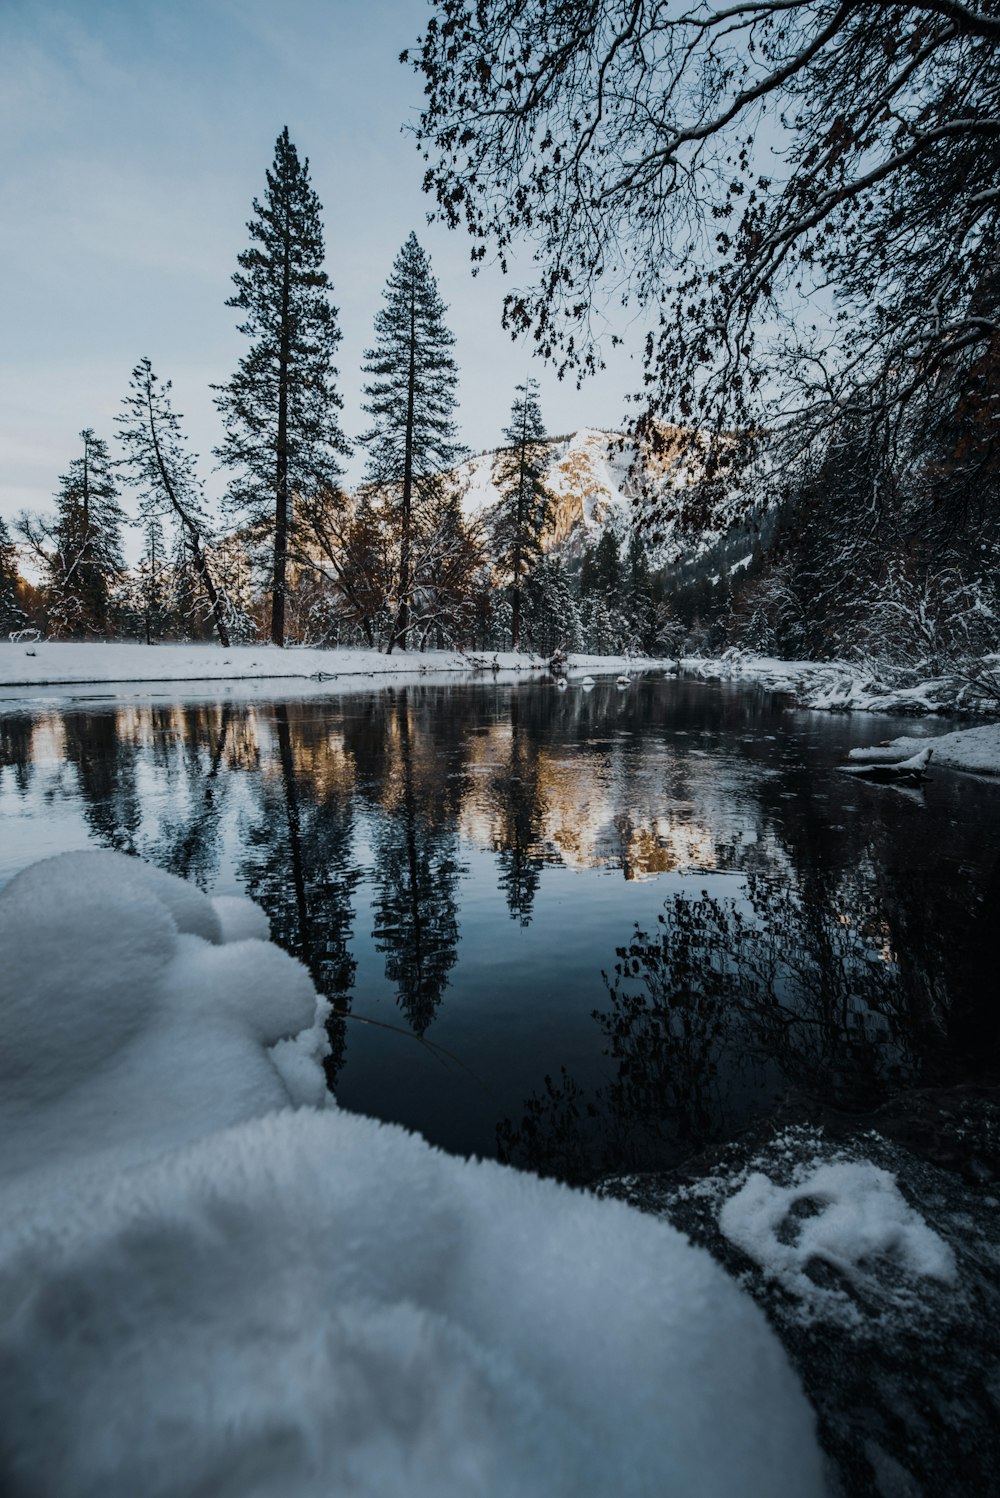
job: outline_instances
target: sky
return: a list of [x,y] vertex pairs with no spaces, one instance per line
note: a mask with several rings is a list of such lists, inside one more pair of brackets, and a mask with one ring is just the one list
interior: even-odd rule
[[[621,424],[627,392],[641,386],[638,367],[623,350],[608,350],[608,369],[576,390],[504,333],[499,322],[504,291],[530,277],[529,256],[506,280],[495,266],[471,277],[468,236],[425,221],[431,201],[421,191],[423,164],[405,125],[415,121],[422,101],[419,77],[397,59],[418,37],[430,8],[420,0],[148,0],[0,0],[0,512],[9,519],[25,508],[49,510],[59,478],[79,449],[77,433],[88,426],[110,439],[133,364],[148,354],[159,377],[173,380],[175,399],[213,497],[224,487],[210,452],[222,436],[209,385],[228,379],[246,345],[225,302],[255,195],[261,196],[276,137],[286,123],[324,206],[327,263],[344,336],[337,355],[347,435],[364,431],[360,368],[392,260],[412,229],[427,250],[457,338],[461,437],[473,452],[498,445],[515,387],[529,372],[541,380],[542,411],[550,432]],[[363,453],[349,463],[347,480],[360,478]]]

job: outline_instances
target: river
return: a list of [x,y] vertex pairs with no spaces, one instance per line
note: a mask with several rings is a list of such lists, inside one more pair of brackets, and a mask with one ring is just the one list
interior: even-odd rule
[[909,1086],[964,1080],[992,1059],[995,930],[1000,922],[1000,784],[939,769],[921,790],[865,784],[839,771],[848,749],[902,732],[899,719],[801,712],[752,687],[652,677],[620,690],[611,680],[560,690],[551,682],[412,685],[282,700],[277,685],[221,688],[78,689],[0,702],[0,883],[40,856],[91,845],[135,853],[216,893],[247,893],[267,910],[274,939],[305,962],[334,1007],[328,1077],[341,1105],[415,1128],[445,1149],[506,1159],[577,1182],[611,1170],[658,1168],[729,1135],[789,1093],[864,1111]]

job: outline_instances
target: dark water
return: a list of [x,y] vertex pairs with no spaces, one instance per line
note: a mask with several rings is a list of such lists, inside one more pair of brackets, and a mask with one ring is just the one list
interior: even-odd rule
[[859,783],[836,770],[848,747],[900,733],[900,720],[798,713],[751,689],[660,679],[560,692],[552,684],[421,686],[294,701],[77,698],[0,706],[0,882],[39,856],[89,844],[134,852],[217,893],[245,891],[266,908],[275,940],[301,958],[336,1005],[329,1076],[342,1105],[408,1124],[449,1149],[505,1157],[579,1181],[605,1170],[664,1165],[729,1132],[794,1088],[848,1108],[869,1108],[906,1085],[950,1083],[993,1065],[996,1002],[995,935],[1000,923],[1000,785],[939,770],[921,792]]

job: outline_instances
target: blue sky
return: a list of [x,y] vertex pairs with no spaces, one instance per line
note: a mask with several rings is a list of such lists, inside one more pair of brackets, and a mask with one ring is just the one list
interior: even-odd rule
[[550,431],[621,422],[625,392],[640,385],[636,364],[609,350],[609,369],[578,392],[513,345],[499,326],[505,280],[493,269],[471,278],[467,237],[427,223],[420,156],[400,127],[419,112],[419,79],[396,59],[421,31],[428,7],[418,0],[65,0],[0,0],[0,514],[48,506],[59,475],[76,452],[78,430],[89,425],[108,437],[133,364],[147,353],[161,377],[169,377],[212,493],[221,488],[210,450],[221,434],[208,386],[229,376],[243,343],[225,301],[254,196],[262,191],[276,136],[287,122],[325,208],[327,260],[344,333],[338,359],[348,435],[361,431],[360,366],[391,260],[412,228],[428,249],[457,339],[463,440],[475,450],[497,443],[515,385],[529,370],[542,380],[543,411]]

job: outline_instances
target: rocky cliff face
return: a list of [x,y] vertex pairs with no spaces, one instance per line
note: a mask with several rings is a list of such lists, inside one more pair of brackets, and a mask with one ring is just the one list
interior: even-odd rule
[[[636,524],[642,526],[654,565],[667,565],[709,549],[728,531],[739,497],[734,496],[712,512],[709,526],[693,535],[679,526],[681,505],[701,476],[690,459],[670,449],[656,456],[614,432],[586,428],[549,443],[550,458],[545,481],[554,498],[554,524],[546,545],[568,561],[579,559],[588,543],[595,543],[609,526],[624,545]],[[492,478],[496,454],[489,451],[465,462],[456,473],[464,492],[463,507],[467,516],[485,517],[500,498]]]

